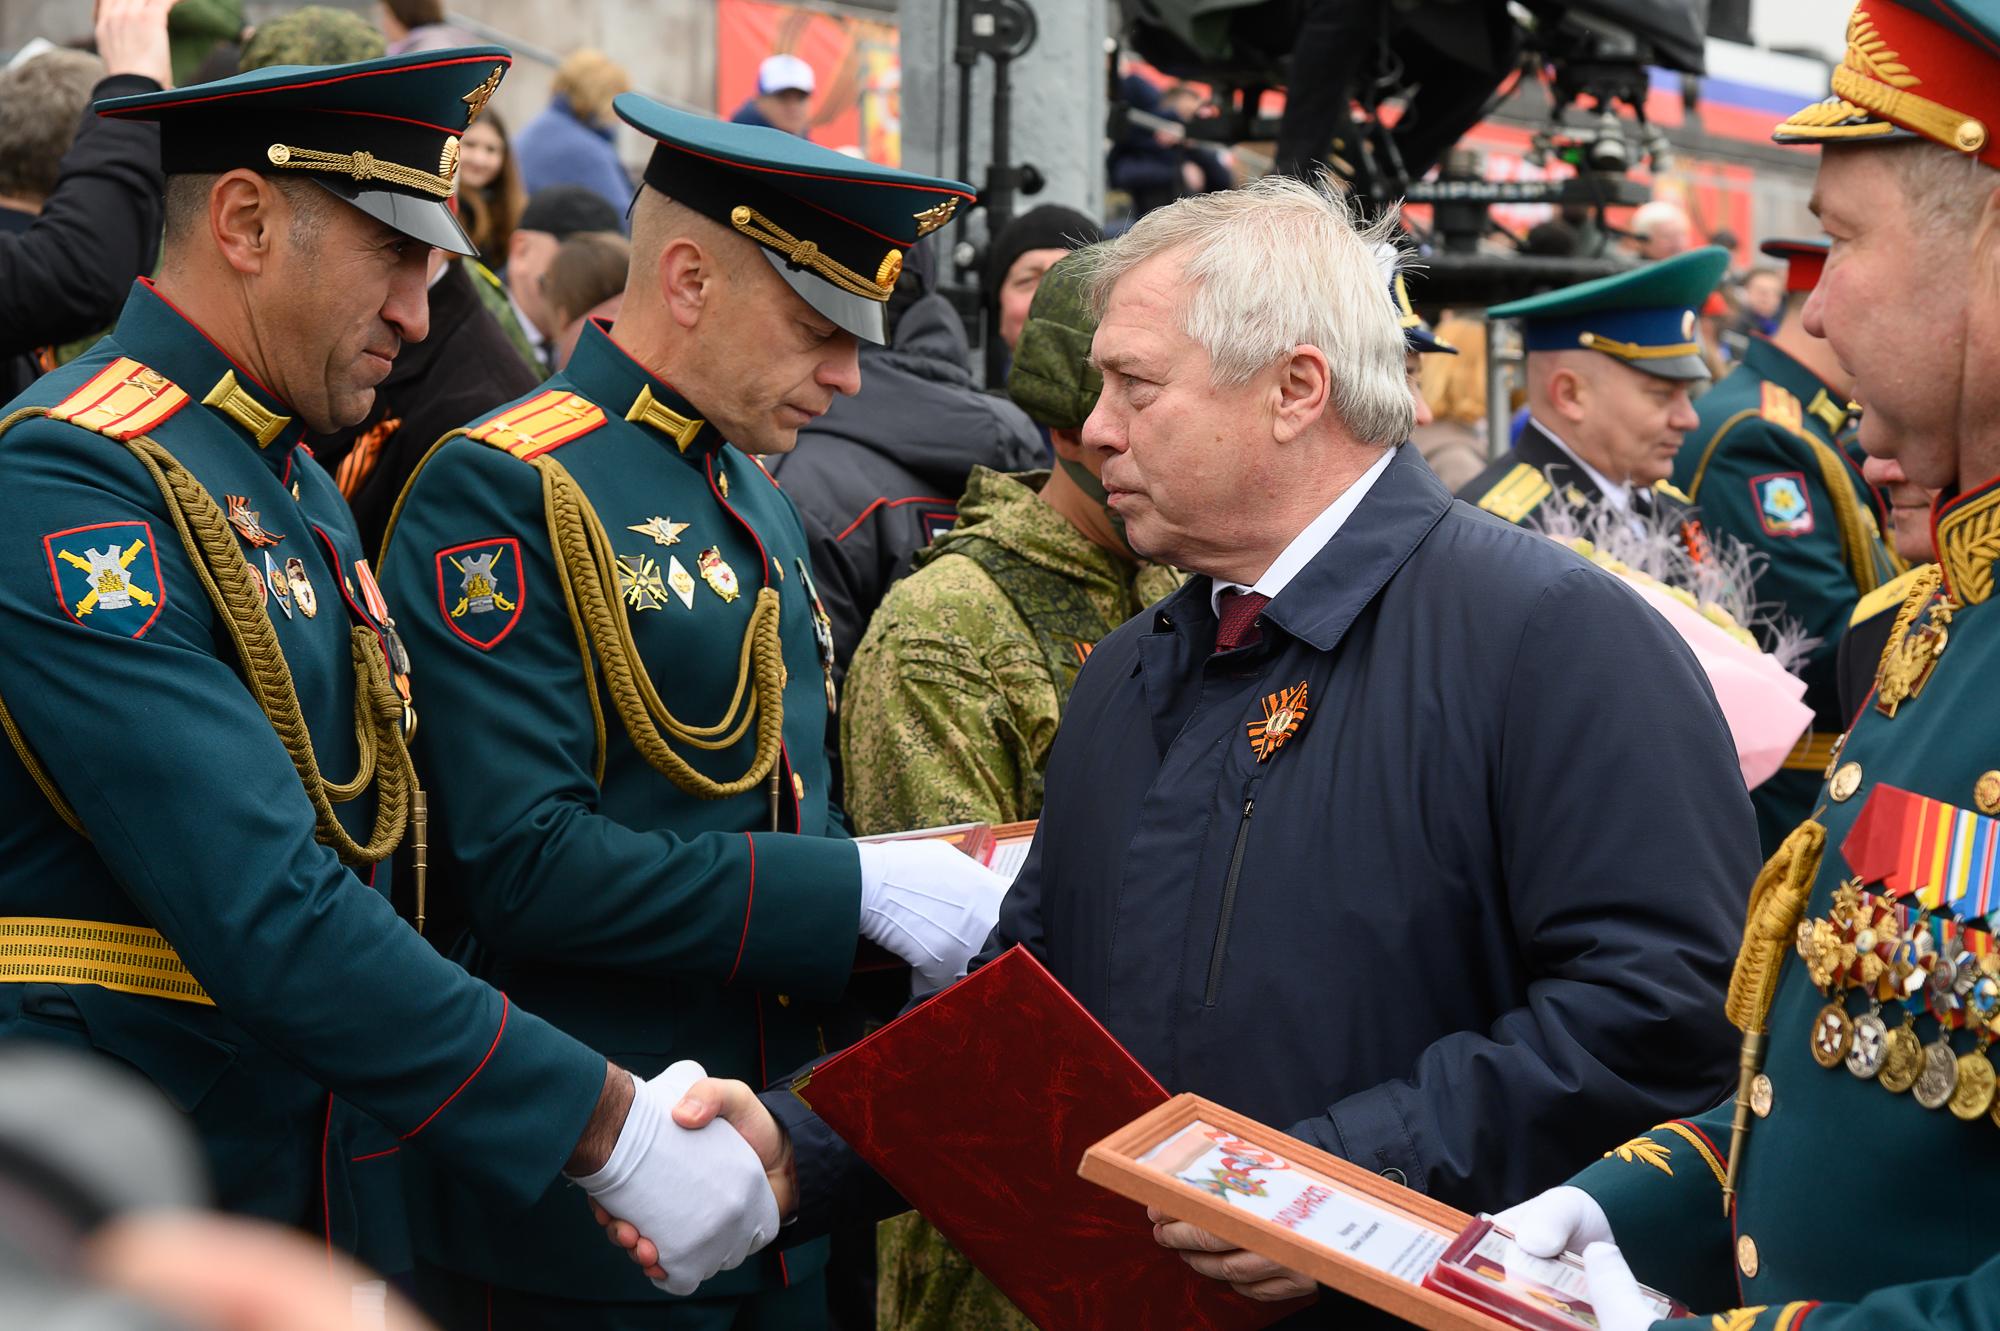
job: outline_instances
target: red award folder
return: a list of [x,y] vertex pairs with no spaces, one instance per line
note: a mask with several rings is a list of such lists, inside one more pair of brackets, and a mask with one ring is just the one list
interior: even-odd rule
[[1116,1326],[1255,1331],[1302,1306],[1253,1302],[1198,1274],[1155,1243],[1143,1209],[1078,1177],[1086,1149],[1168,1098],[1164,1090],[1025,949],[1018,946],[933,999],[826,1061],[795,1085],[793,1090],[1044,1331],[1077,1331]]

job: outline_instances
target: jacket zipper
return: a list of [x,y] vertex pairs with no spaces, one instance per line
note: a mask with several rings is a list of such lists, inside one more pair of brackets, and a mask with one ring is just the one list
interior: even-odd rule
[[1208,970],[1204,1007],[1213,1008],[1216,1004],[1241,867],[1247,842],[1247,835],[1254,808],[1254,797],[1246,796],[1231,854],[1228,872],[1222,895],[1221,911]]

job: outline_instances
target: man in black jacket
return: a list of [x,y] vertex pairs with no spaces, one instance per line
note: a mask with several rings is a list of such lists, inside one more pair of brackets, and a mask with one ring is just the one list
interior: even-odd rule
[[972,381],[965,330],[949,300],[936,292],[934,259],[926,242],[911,250],[887,313],[891,341],[884,345],[862,344],[862,387],[856,396],[836,399],[830,410],[800,432],[798,449],[766,459],[766,467],[793,500],[806,527],[818,591],[832,624],[836,684],[889,585],[909,570],[912,555],[955,522],[957,502],[975,465],[1009,473],[1039,466],[1044,446],[1036,425],[1008,399],[979,392]]
[[[53,365],[45,349],[100,332],[116,319],[135,277],[150,273],[157,259],[164,211],[164,187],[157,125],[98,118],[85,110],[56,181],[31,222],[23,227],[0,225],[0,400],[12,397]],[[97,45],[108,71],[92,92],[91,100],[151,92],[172,85],[166,19],[174,0],[120,0],[100,5],[96,28]]]

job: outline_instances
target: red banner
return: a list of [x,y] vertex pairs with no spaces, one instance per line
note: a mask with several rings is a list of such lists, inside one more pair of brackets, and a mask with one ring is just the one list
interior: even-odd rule
[[768,55],[784,53],[798,56],[813,68],[816,86],[808,135],[816,143],[888,165],[900,165],[900,72],[898,30],[893,23],[829,14],[765,0],[718,0],[717,15],[716,113],[726,119],[756,94],[757,67]]

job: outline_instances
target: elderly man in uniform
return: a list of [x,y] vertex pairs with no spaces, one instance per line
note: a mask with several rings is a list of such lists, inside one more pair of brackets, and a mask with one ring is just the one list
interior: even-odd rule
[[[588,324],[564,373],[439,444],[415,475],[385,542],[384,584],[399,603],[425,607],[405,620],[426,720],[417,749],[437,798],[441,885],[469,915],[478,944],[467,964],[576,1034],[621,1051],[644,1073],[689,1058],[761,1083],[821,1051],[824,1004],[843,995],[863,936],[913,964],[925,989],[954,980],[989,932],[1004,883],[943,843],[858,844],[843,837],[829,804],[825,742],[833,648],[796,511],[756,459],[794,446],[798,428],[858,386],[857,339],[879,342],[904,251],[972,196],[963,185],[867,164],[768,130],[704,121],[627,93],[615,110],[656,144],[635,209],[629,282],[615,329]],[[502,1217],[444,1176],[425,1191],[419,1286],[446,1325],[721,1328],[744,1323],[809,1328],[825,1318],[821,1248],[772,1255],[681,1300],[665,1297],[589,1231],[584,1199],[558,1186],[525,1218]]]
[[1826,241],[1766,241],[1763,253],[1788,260],[1783,316],[1771,337],[1751,336],[1741,362],[1698,405],[1699,426],[1688,434],[1675,461],[1672,482],[1701,508],[1704,527],[1765,555],[1756,591],[1766,610],[1757,630],[1768,648],[1775,634],[1804,630],[1815,642],[1796,669],[1805,681],[1815,720],[1778,773],[1752,791],[1762,851],[1768,856],[1811,810],[1833,744],[1851,713],[1840,709],[1834,680],[1838,647],[1857,600],[1896,575],[1896,563],[1882,539],[1877,495],[1839,445],[1852,384],[1827,342],[1804,328],[1803,309],[1825,263]]
[[2000,774],[1993,737],[2000,732],[2000,610],[1990,609],[2000,542],[2000,305],[1992,297],[2000,249],[2000,144],[2000,4],[1993,0],[1873,0],[1852,14],[1832,96],[1779,126],[1780,141],[1823,144],[1813,207],[1833,243],[1824,274],[1805,310],[1806,328],[1827,338],[1865,405],[1861,442],[1872,456],[1897,461],[1910,483],[1939,490],[1932,529],[1938,563],[1911,580],[1867,704],[1837,748],[1815,810],[1768,866],[1754,896],[1729,1013],[1748,1033],[1739,1101],[1653,1130],[1510,1217],[1536,1249],[1584,1249],[1592,1302],[1606,1331],[1639,1331],[1649,1320],[1635,1305],[1633,1274],[1702,1314],[1681,1324],[1761,1331],[1991,1327],[2000,1316],[2000,1262],[1991,1231],[1971,1216],[2000,1174],[1994,1071],[1986,1050],[2000,1020],[2000,979],[1991,937]]
[[1530,419],[1518,442],[1457,496],[1509,522],[1541,526],[1566,519],[1581,526],[1606,509],[1644,521],[1657,516],[1683,528],[1694,520],[1685,496],[1666,482],[1685,433],[1698,423],[1688,391],[1710,379],[1694,339],[1695,313],[1727,268],[1728,252],[1711,246],[1641,268],[1491,308],[1488,317],[1521,319],[1526,348]]
[[[397,1193],[401,1159],[420,1154],[521,1206],[570,1173],[606,1203],[700,1223],[689,1188],[742,1195],[759,1168],[733,1136],[705,1142],[668,1123],[665,1096],[441,958],[388,904],[388,857],[409,831],[421,864],[424,806],[408,752],[407,660],[339,492],[300,444],[303,434],[360,420],[403,344],[426,336],[425,268],[433,247],[471,252],[446,206],[458,140],[508,68],[504,50],[472,48],[302,71],[293,67],[99,103],[100,114],[159,123],[169,208],[161,274],[136,284],[112,334],[80,359],[43,379],[0,414],[0,712],[9,746],[0,760],[0,1035],[88,1046],[138,1069],[190,1118],[206,1147],[219,1205],[352,1240],[364,1199]],[[368,1256],[389,1260],[396,1235],[362,1233]],[[691,1260],[738,1261],[748,1245]]]
[[[1049,764],[1043,819],[986,955],[1024,942],[1164,1085],[1222,1099],[1359,1164],[1464,1207],[1490,1206],[1528,1178],[1561,1176],[1594,1124],[1638,1122],[1652,1105],[1707,1103],[1728,1078],[1729,1036],[1716,1008],[1742,876],[1754,865],[1754,826],[1728,734],[1696,664],[1672,631],[1618,583],[1557,544],[1458,506],[1405,440],[1414,416],[1403,373],[1404,338],[1370,248],[1332,189],[1277,176],[1240,191],[1191,197],[1150,214],[1099,254],[1093,292],[1103,311],[1092,346],[1105,386],[1082,435],[1134,550],[1197,576],[1096,646],[1080,674]],[[854,1158],[796,1098],[712,1080],[695,1088],[679,1122],[723,1110],[770,1162],[781,1209],[809,1233],[843,1197]],[[1170,1225],[1161,1238],[1257,1298],[1296,1293],[1295,1278]],[[671,1250],[673,1237],[613,1225],[642,1261]],[[1298,1323],[1324,1325],[1353,1313],[1327,1305]]]

